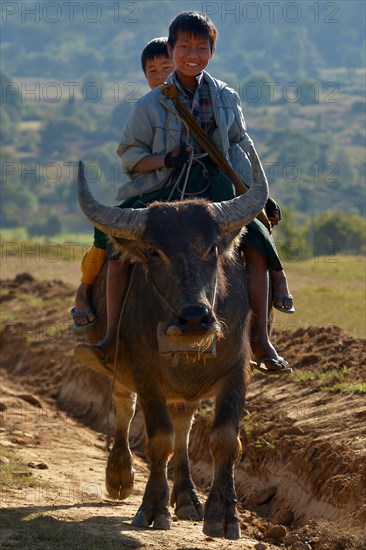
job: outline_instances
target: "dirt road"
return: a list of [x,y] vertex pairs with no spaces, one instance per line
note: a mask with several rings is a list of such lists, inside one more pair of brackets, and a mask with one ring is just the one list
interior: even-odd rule
[[[257,548],[258,540],[249,536],[237,541],[215,540],[203,535],[201,522],[174,521],[171,531],[137,529],[131,526],[131,520],[140,505],[149,469],[145,462],[136,455],[134,460],[136,481],[134,493],[125,501],[118,503],[106,497],[104,486],[104,476],[106,456],[104,436],[82,425],[57,408],[53,403],[25,391],[17,384],[15,388],[8,378],[2,386],[2,457],[8,456],[11,464],[15,464],[14,455],[20,462],[15,483],[2,485],[1,505],[4,528],[1,533],[1,549],[22,548],[137,548],[192,549]],[[256,515],[242,511],[243,521],[255,523]],[[266,548],[272,548],[272,544],[266,544]]]
[[[268,379],[261,375],[255,376],[248,391],[247,410],[241,433],[244,451],[235,473],[242,530],[241,541],[227,541],[205,537],[200,522],[173,521],[171,531],[142,530],[131,527],[131,520],[140,505],[148,469],[143,459],[135,455],[136,483],[134,494],[119,504],[106,497],[104,489],[106,415],[109,389],[105,378],[78,367],[72,356],[72,347],[81,336],[71,331],[65,316],[75,289],[61,281],[43,282],[21,277],[16,280],[3,281],[2,301],[7,305],[12,321],[3,323],[1,335],[2,392],[0,397],[1,473],[1,549],[37,549],[162,548],[182,550],[232,548],[266,550],[283,547],[293,550],[363,550],[366,546],[366,411],[365,394],[361,392],[366,375],[365,342],[351,337],[337,327],[300,329],[294,333],[277,333],[276,345],[296,368],[296,374],[287,379]],[[192,432],[190,451],[194,479],[204,499],[211,480],[211,467],[208,445],[211,414],[210,404],[206,404],[197,416]],[[131,443],[141,455],[142,427],[138,417],[133,424]]]

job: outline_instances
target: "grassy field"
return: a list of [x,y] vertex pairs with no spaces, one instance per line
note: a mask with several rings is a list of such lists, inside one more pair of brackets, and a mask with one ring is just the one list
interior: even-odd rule
[[53,243],[62,244],[71,242],[83,245],[86,244],[90,244],[93,240],[93,230],[92,226],[89,233],[68,233],[64,232],[53,237],[41,236],[37,236],[29,238],[26,227],[19,227],[15,228],[2,228],[0,231],[0,240],[4,243],[12,243],[20,241],[25,242],[29,242],[34,245],[38,243],[46,244],[47,243]]
[[[330,258],[324,257],[291,263],[287,263],[285,267],[291,290],[294,296],[296,311],[295,315],[288,315],[275,311],[274,327],[289,330],[295,330],[299,327],[337,325],[358,337],[366,337],[366,310],[365,299],[366,277],[366,262],[364,258],[351,256],[337,256]],[[18,273],[27,272],[42,280],[60,279],[76,286],[80,278],[80,260],[83,248],[79,246],[63,248],[56,244],[44,244],[32,248],[24,243],[13,243],[13,247],[10,251],[18,254],[6,254],[7,250],[2,247],[1,270],[1,279],[13,278]]]
[[324,326],[334,324],[345,329],[355,336],[366,337],[366,307],[365,300],[366,278],[366,258],[351,256],[336,256],[331,258],[325,257],[287,264],[285,268],[290,285],[290,289],[294,297],[296,312],[293,316],[275,312],[275,327],[293,330],[311,325]]

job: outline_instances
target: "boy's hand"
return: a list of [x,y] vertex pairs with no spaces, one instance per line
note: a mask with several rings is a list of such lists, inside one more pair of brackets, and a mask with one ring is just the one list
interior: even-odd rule
[[181,168],[189,160],[189,156],[192,149],[188,146],[184,145],[178,145],[171,151],[165,155],[164,159],[164,163],[165,167],[170,168]]
[[265,210],[268,218],[272,225],[277,225],[281,219],[281,211],[280,207],[272,198],[268,198],[267,202],[265,206]]

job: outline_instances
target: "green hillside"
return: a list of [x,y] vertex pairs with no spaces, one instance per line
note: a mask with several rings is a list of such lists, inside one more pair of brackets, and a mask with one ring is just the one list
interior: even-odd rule
[[148,90],[140,66],[141,48],[153,37],[167,34],[169,23],[179,11],[194,9],[206,12],[218,27],[220,40],[208,72],[232,85],[240,94],[249,132],[253,138],[264,162],[273,195],[288,212],[293,225],[301,227],[305,240],[321,213],[330,212],[356,217],[365,215],[364,183],[365,179],[365,98],[364,91],[365,69],[365,3],[356,1],[202,2],[141,0],[137,2],[2,2],[1,95],[2,110],[1,177],[1,227],[28,226],[30,236],[40,233],[88,231],[88,225],[79,213],[75,192],[75,168],[78,160],[83,159],[89,168],[87,174],[96,197],[112,205],[121,179],[121,172],[116,150],[121,130],[132,104]]

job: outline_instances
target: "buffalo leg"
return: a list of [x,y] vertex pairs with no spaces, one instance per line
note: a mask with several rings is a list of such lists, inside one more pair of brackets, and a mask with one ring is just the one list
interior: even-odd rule
[[130,425],[135,411],[136,396],[130,393],[126,390],[122,389],[114,393],[114,401],[116,409],[116,418],[117,424],[116,435],[113,447],[108,457],[106,472],[106,487],[109,495],[113,498],[122,500],[128,497],[131,493],[133,489],[134,475],[134,471],[132,467],[132,458],[128,441]]
[[174,468],[174,483],[171,496],[170,504],[175,507],[175,513],[179,519],[186,519],[203,520],[203,506],[197,495],[196,488],[191,477],[188,454],[188,440],[194,412],[197,407],[197,403],[182,403],[180,404],[171,404],[169,408],[171,418],[173,423],[175,436],[174,452],[172,460]]
[[150,463],[150,475],[145,490],[142,503],[131,524],[138,527],[147,527],[152,524],[155,529],[162,529],[166,530],[171,528],[171,516],[168,508],[169,500],[169,489],[167,475],[167,467],[168,461],[173,452],[174,442],[174,434],[167,407],[163,400],[153,399],[144,400],[140,395],[141,404],[144,414],[147,437],[146,454]]
[[239,437],[239,423],[244,402],[244,385],[243,372],[239,369],[219,383],[216,395],[216,411],[210,439],[210,449],[214,464],[214,477],[208,498],[205,505],[203,531],[206,535],[214,537],[224,537],[230,539],[240,539],[240,524],[237,512],[237,499],[234,484],[234,464],[240,452],[241,448]]

